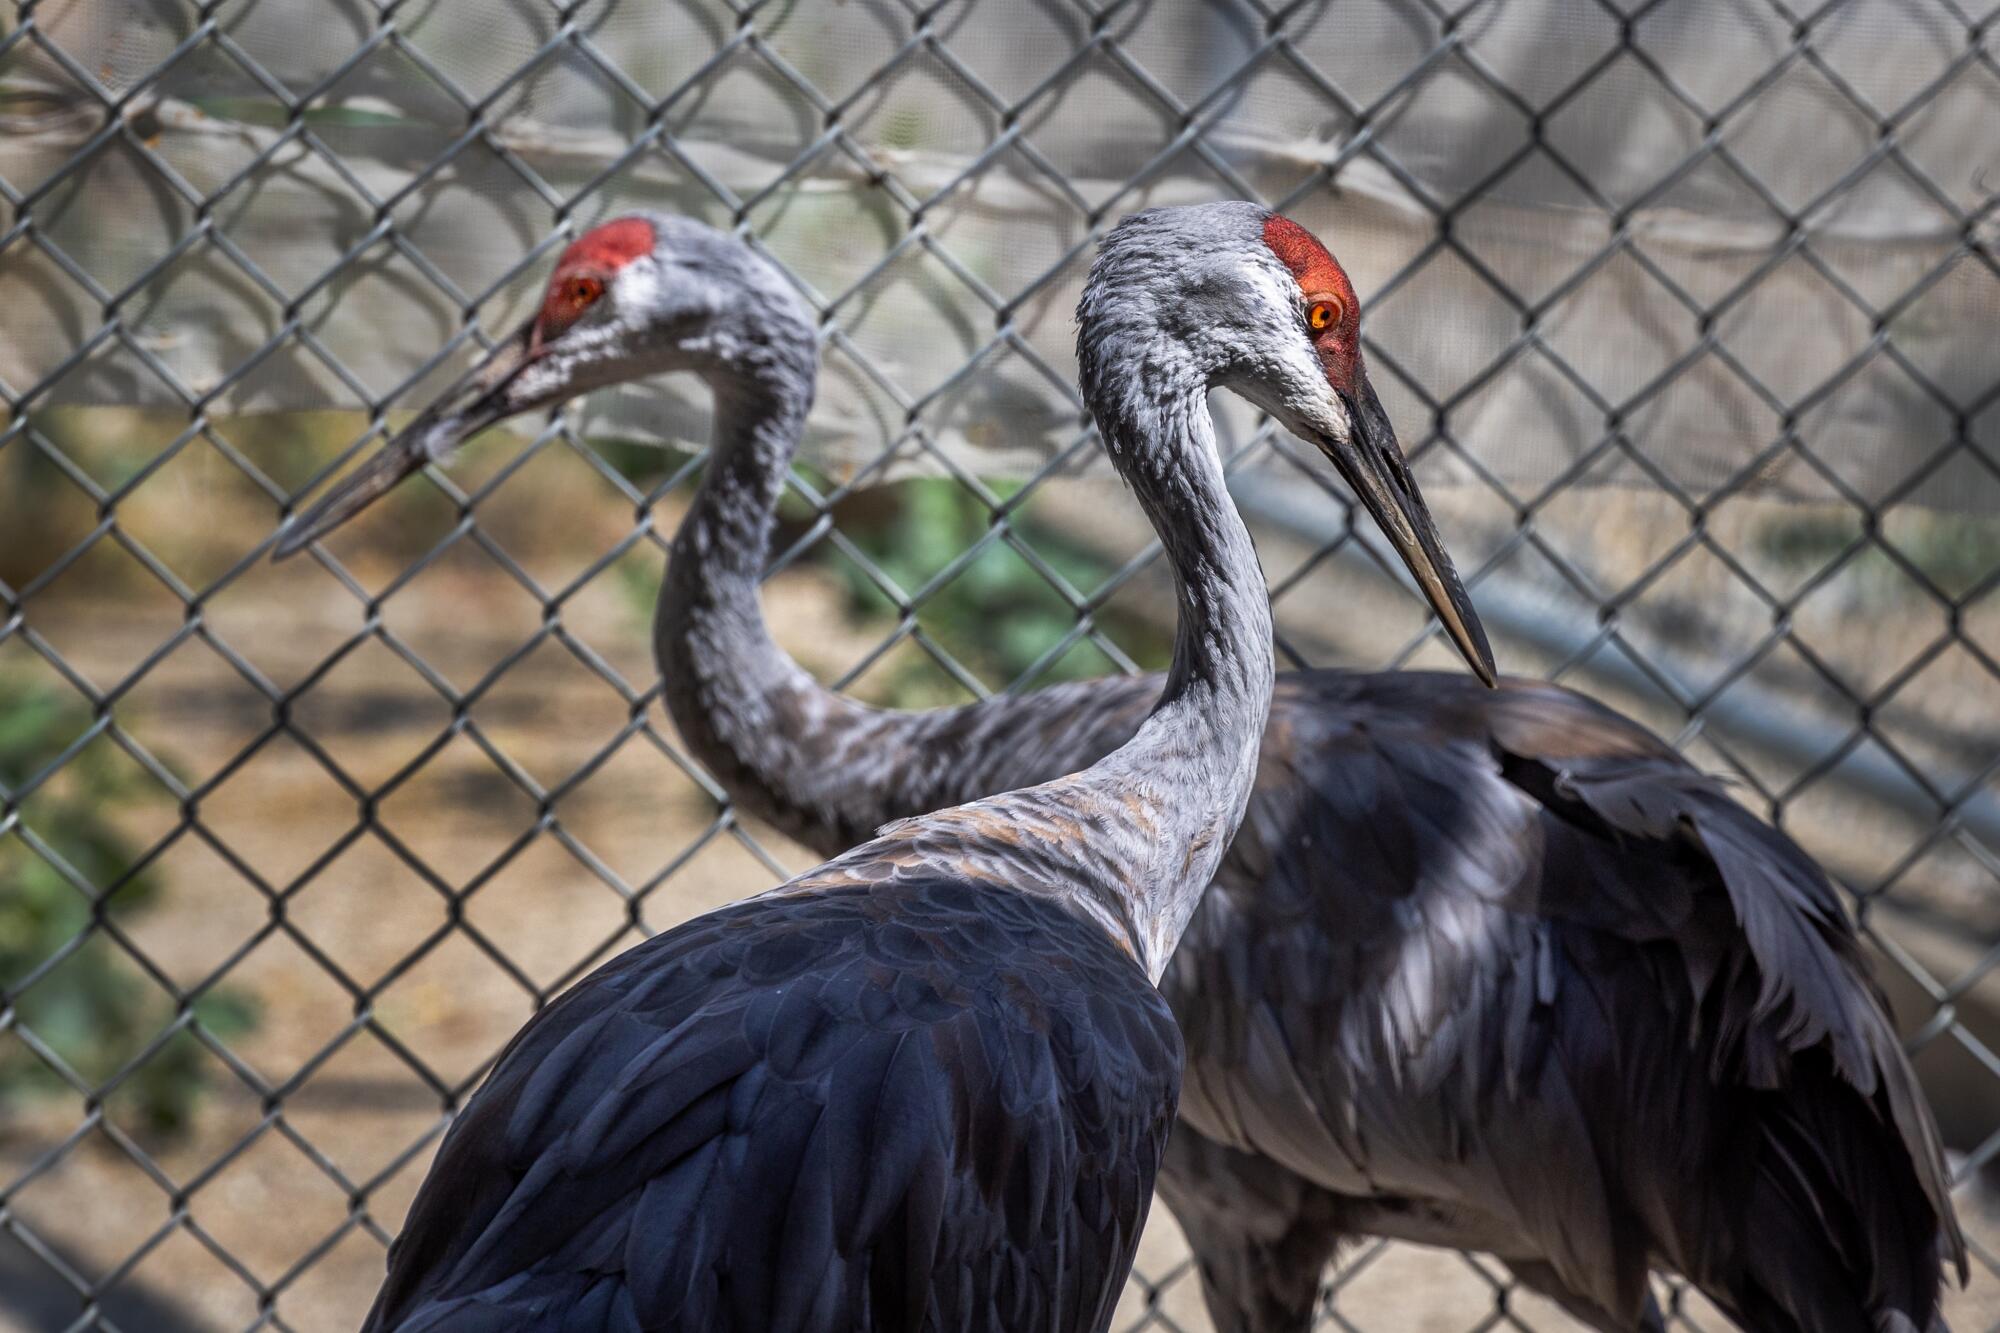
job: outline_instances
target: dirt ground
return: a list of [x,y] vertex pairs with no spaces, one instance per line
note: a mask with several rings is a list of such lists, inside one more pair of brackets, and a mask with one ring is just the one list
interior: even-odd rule
[[[242,1070],[208,1059],[209,1092],[188,1134],[149,1138],[118,1098],[97,1109],[74,1097],[45,1100],[0,1130],[0,1182],[35,1173],[0,1204],[93,1282],[120,1270],[119,1287],[158,1296],[191,1329],[243,1328],[265,1316],[294,1331],[353,1329],[380,1279],[385,1238],[397,1230],[443,1122],[441,1093],[416,1066],[461,1090],[546,995],[639,935],[763,888],[815,859],[764,829],[729,827],[712,797],[670,758],[673,730],[654,705],[646,729],[618,740],[632,714],[626,699],[557,637],[540,642],[477,694],[459,735],[439,695],[399,653],[373,640],[344,656],[299,698],[293,714],[333,763],[364,790],[395,781],[367,828],[357,800],[305,746],[280,736],[231,769],[271,720],[269,703],[197,636],[151,670],[117,707],[119,722],[193,784],[230,772],[195,812],[200,825],[240,863],[185,835],[160,860],[161,900],[130,923],[133,943],[185,986],[220,968],[261,1013],[256,1029],[228,1043]],[[540,606],[485,556],[464,543],[382,603],[382,624],[457,690],[470,690],[539,632]],[[366,622],[365,601],[307,560],[254,570],[203,608],[206,626],[280,689],[297,685]],[[1333,1302],[1342,1318],[1371,1333],[1438,1333],[1475,1326],[1493,1314],[1498,1266],[1405,1246],[1369,1246],[1348,1257]],[[181,605],[114,581],[41,600],[29,620],[92,680],[116,680],[184,622]],[[547,552],[532,573],[557,588],[618,541],[630,511],[549,502],[578,492],[508,487],[485,520],[507,545]],[[626,584],[659,566],[658,549],[644,544],[561,605],[560,631],[634,686],[651,678],[645,610]],[[847,621],[828,575],[802,569],[773,581],[767,603],[779,639],[826,678],[861,661],[883,628]],[[1116,1327],[1207,1328],[1179,1234],[1157,1211]],[[336,544],[369,594],[392,585],[405,552],[372,529]],[[1948,1311],[1959,1328],[1985,1327],[2000,1316],[2000,1284],[1982,1273]],[[180,812],[164,800],[120,816],[147,843],[176,826]],[[444,893],[403,859],[406,851],[454,890],[475,882],[461,930],[450,930]],[[1506,1305],[1514,1321],[1540,1330],[1574,1327],[1543,1303],[1516,1295]],[[1989,1245],[1995,1229],[1969,1195],[1967,1223]],[[546,818],[506,766],[551,795]],[[35,1166],[82,1129],[81,1140],[44,1171]],[[1703,1328],[1721,1324],[1690,1299],[1688,1314]]]

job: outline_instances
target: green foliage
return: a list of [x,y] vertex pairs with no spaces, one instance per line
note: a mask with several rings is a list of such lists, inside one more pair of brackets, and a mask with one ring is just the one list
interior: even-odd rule
[[[60,855],[90,884],[117,887],[97,909],[45,859],[12,836],[0,862],[0,986],[11,990],[93,927],[96,910],[116,923],[156,903],[159,880],[150,870],[129,877],[138,853],[114,823],[117,807],[141,794],[147,778],[113,764],[109,750],[88,745],[37,793],[34,823],[40,829],[59,832]],[[93,1085],[112,1077],[136,1056],[173,1020],[172,1002],[108,937],[97,932],[12,1000],[17,1020]],[[89,725],[83,707],[57,685],[0,673],[0,779],[11,791],[37,773]],[[201,1052],[196,1039],[183,1030],[114,1091],[111,1101],[133,1109],[138,1125],[163,1134],[186,1126],[201,1092]],[[0,1117],[19,1100],[60,1090],[65,1083],[27,1047],[12,1040],[0,1047]],[[220,1037],[238,1034],[254,1026],[258,1014],[248,998],[217,988],[194,1003],[195,1017]]]
[[925,118],[914,106],[903,106],[891,111],[877,129],[879,142],[885,147],[893,149],[911,149],[920,146],[924,140]]
[[[922,627],[989,685],[1013,683],[1072,631],[1076,614],[1041,574],[1003,541],[993,541],[955,577],[924,600],[916,615]],[[905,592],[914,592],[987,534],[995,520],[984,502],[952,478],[918,478],[860,491],[835,507],[835,525]],[[1113,563],[1063,532],[1018,511],[1010,518],[1015,532],[1072,587],[1088,595],[1116,570]],[[884,628],[898,611],[869,575],[828,541],[820,541],[807,558],[841,579],[851,620]],[[927,658],[910,655],[891,673],[879,701],[898,707],[929,707],[963,698]],[[1149,620],[1100,609],[1096,623],[1142,666],[1161,667],[1171,653],[1171,635]],[[592,445],[642,489],[687,460],[681,452],[611,440],[594,440]],[[1042,667],[1034,684],[1106,675],[1115,667],[1085,639]],[[659,568],[649,561],[617,566],[620,587],[637,612],[650,618],[659,588]],[[793,489],[787,489],[778,507],[777,549],[788,546],[817,516]],[[829,479],[807,464],[798,464],[799,475],[821,495],[834,489]],[[1018,492],[1019,486],[995,482],[991,487],[1003,500]]]
[[[276,129],[284,128],[292,118],[292,112],[283,104],[273,99],[232,96],[192,98],[192,104],[204,114],[216,120]],[[331,126],[357,128],[371,128],[420,126],[423,122],[397,112],[383,112],[348,106],[315,106],[305,107],[297,116],[308,126]]]
[[[1913,567],[1949,596],[1962,596],[2000,569],[2000,522],[1989,517],[1900,506],[1882,518],[1882,536]],[[1769,522],[1759,533],[1760,544],[1768,556],[1803,570],[1816,570],[1839,556],[1862,534],[1863,526],[1859,513],[1808,513]],[[1872,601],[1906,596],[1909,584],[1892,557],[1872,542],[1852,558],[1849,577],[1861,596]]]
[[[1076,613],[1039,572],[1003,540],[996,540],[917,608],[918,623],[989,684],[1004,685],[1021,677],[1074,628]],[[987,534],[995,519],[983,501],[951,478],[919,478],[879,489],[838,517],[841,529],[899,588],[914,593]],[[1010,518],[1015,533],[1073,588],[1087,595],[1114,571],[1114,564],[1062,532],[1018,512]],[[814,558],[843,577],[852,614],[863,619],[893,616],[896,607],[867,574],[825,542],[815,549]],[[1142,665],[1163,662],[1171,640],[1153,623],[1100,610],[1097,623]],[[933,702],[940,675],[927,660],[911,656],[888,684],[891,701],[905,707]],[[1113,665],[1085,640],[1042,668],[1036,683],[1088,678],[1108,673]],[[996,484],[995,493],[1007,499],[1019,488]]]
[[690,451],[677,446],[623,437],[591,437],[589,444],[603,459],[641,491],[646,491],[676,470],[684,466],[693,455]]

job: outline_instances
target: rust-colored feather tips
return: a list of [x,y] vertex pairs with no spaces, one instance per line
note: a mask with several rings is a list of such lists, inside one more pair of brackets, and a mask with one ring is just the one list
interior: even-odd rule
[[1272,214],[1263,227],[1264,243],[1295,276],[1306,303],[1308,330],[1334,387],[1351,392],[1359,365],[1359,304],[1348,276],[1327,248],[1305,228],[1281,215]]
[[612,276],[633,260],[652,252],[658,240],[654,226],[644,218],[628,215],[591,229],[565,249],[553,273],[532,335],[535,350],[573,325],[602,295]]

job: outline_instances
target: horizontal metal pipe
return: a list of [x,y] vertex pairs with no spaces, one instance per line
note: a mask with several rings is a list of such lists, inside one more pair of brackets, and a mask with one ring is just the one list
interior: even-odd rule
[[[1703,722],[1728,741],[1739,742],[1802,766],[1813,764],[1845,742],[1846,730],[1806,715],[1785,698],[1746,679],[1702,709]],[[1872,746],[1860,745],[1850,750],[1824,775],[1928,826],[1948,817],[2000,854],[2000,800],[1991,783],[1982,784],[1948,813],[1898,763]],[[1485,577],[1474,591],[1474,602],[1490,630],[1526,643],[1555,658],[1568,659],[1585,650],[1597,636],[1598,628],[1550,612],[1548,597],[1498,572]],[[1252,517],[1318,546],[1340,537],[1341,529],[1327,520],[1323,503],[1265,477],[1237,474],[1230,485],[1242,509]],[[1378,557],[1367,560],[1352,544],[1334,553],[1343,566],[1418,593],[1403,577],[1400,562],[1374,530],[1358,527],[1347,534]],[[1595,681],[1660,698],[1660,686],[1618,651],[1597,651],[1582,659],[1578,669]],[[1686,676],[1670,659],[1648,658],[1653,668],[1676,685]]]

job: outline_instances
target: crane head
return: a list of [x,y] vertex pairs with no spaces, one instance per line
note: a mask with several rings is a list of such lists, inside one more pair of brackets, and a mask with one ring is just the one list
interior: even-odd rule
[[1411,475],[1393,427],[1369,380],[1360,338],[1360,306],[1347,273],[1318,239],[1292,220],[1248,203],[1226,202],[1148,210],[1126,218],[1107,235],[1080,304],[1079,357],[1086,395],[1098,411],[1137,419],[1176,393],[1224,386],[1249,400],[1328,457],[1396,551],[1457,649],[1480,679],[1491,686],[1497,677],[1486,636]]
[[1326,430],[1315,437],[1401,555],[1446,631],[1475,673],[1489,686],[1495,683],[1495,665],[1483,628],[1440,541],[1420,491],[1415,487],[1392,426],[1367,376],[1359,334],[1360,305],[1348,276],[1327,248],[1307,230],[1283,215],[1272,214],[1262,226],[1266,245],[1295,277],[1303,307],[1303,327],[1328,385],[1348,418],[1350,437],[1343,449]]
[[273,558],[285,559],[353,517],[411,473],[443,458],[489,425],[601,387],[678,369],[704,371],[754,360],[810,393],[816,342],[810,318],[780,275],[743,243],[692,220],[658,215],[630,215],[607,222],[579,236],[560,256],[535,313],[399,433],[282,530]]

